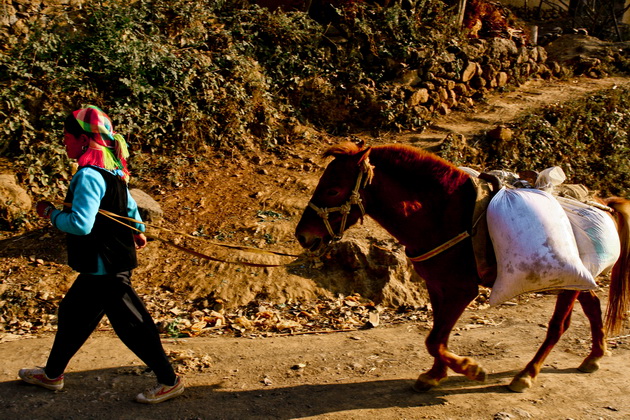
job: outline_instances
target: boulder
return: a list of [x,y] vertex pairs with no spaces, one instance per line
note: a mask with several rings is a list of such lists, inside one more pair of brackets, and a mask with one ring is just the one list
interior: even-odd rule
[[131,189],[130,193],[136,202],[138,206],[140,214],[143,220],[148,223],[156,223],[160,222],[163,218],[163,211],[160,205],[149,195],[143,191],[139,189]]
[[614,66],[616,52],[626,52],[630,47],[630,41],[620,42],[611,42],[603,41],[591,36],[574,34],[567,34],[559,37],[545,46],[548,61],[558,63],[572,68],[576,74],[588,74],[595,69],[606,68],[610,66]]
[[17,184],[17,180],[14,174],[8,173],[0,174],[0,223],[7,224],[13,227],[19,219],[24,217],[33,207],[32,201],[25,190]]
[[348,295],[357,293],[379,304],[396,307],[402,305],[422,306],[427,304],[428,298],[424,282],[415,271],[412,264],[407,258],[403,247],[393,239],[379,240],[368,238],[352,238],[333,244],[329,254],[315,279],[320,286],[337,294]]
[[509,78],[507,73],[505,72],[499,72],[496,77],[497,86],[500,87],[507,85],[508,79]]

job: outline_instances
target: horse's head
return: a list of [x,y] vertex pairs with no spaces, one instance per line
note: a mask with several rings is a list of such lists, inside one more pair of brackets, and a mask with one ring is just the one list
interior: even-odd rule
[[373,170],[368,158],[370,149],[348,142],[331,147],[323,155],[336,157],[327,167],[322,176],[308,206],[304,211],[296,230],[296,236],[301,246],[313,252],[317,251],[331,241],[340,239],[345,229],[354,224],[365,214],[361,196],[361,189],[371,181]]

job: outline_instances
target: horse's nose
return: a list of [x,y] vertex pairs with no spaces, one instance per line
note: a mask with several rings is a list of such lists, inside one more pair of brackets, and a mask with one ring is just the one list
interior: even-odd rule
[[313,251],[317,250],[320,246],[323,240],[317,236],[306,233],[296,233],[296,237],[298,241],[303,248],[308,250]]
[[299,243],[303,248],[306,248],[306,244],[307,238],[302,234],[297,234],[296,236]]

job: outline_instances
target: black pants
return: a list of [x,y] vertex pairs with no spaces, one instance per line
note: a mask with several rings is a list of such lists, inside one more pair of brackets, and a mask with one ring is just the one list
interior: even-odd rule
[[98,275],[80,274],[61,302],[58,313],[58,329],[45,370],[48,377],[55,378],[64,372],[70,360],[96,328],[104,315],[108,317],[114,330],[123,343],[150,368],[154,371],[160,383],[170,385],[175,384],[176,376],[162,346],[157,328],[145,306],[130,283],[131,271],[108,275]]

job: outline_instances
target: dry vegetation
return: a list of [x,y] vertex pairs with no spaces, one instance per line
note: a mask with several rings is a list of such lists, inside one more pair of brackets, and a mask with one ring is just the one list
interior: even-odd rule
[[[316,157],[335,139],[362,134],[377,143],[404,131],[422,131],[440,117],[456,111],[472,113],[492,95],[513,90],[530,79],[564,79],[576,71],[568,62],[547,60],[547,49],[531,45],[521,23],[506,8],[492,9],[491,20],[480,13],[467,15],[468,23],[479,18],[487,30],[474,33],[454,29],[454,10],[440,1],[425,2],[410,9],[378,7],[360,2],[335,11],[325,26],[304,12],[281,13],[233,2],[176,2],[157,0],[130,5],[117,2],[56,5],[12,3],[6,9],[14,18],[2,33],[0,112],[5,121],[0,132],[3,171],[14,172],[32,199],[61,200],[71,173],[60,142],[62,117],[69,111],[91,102],[108,110],[120,132],[126,134],[132,149],[133,184],[154,196],[165,209],[165,223],[181,231],[216,240],[300,253],[290,231],[324,163]],[[209,331],[241,332],[249,327],[264,333],[366,325],[373,306],[372,295],[362,297],[359,305],[346,305],[353,277],[331,281],[336,269],[299,273],[305,281],[287,286],[284,274],[218,269],[213,278],[205,264],[153,243],[138,277],[144,279],[143,292],[154,297],[152,309],[166,334],[197,334],[201,323]],[[469,139],[447,135],[437,151],[453,162],[481,168],[531,169],[562,165],[572,180],[609,194],[629,195],[628,159],[630,110],[627,87],[598,93],[590,99],[548,106],[517,121],[506,121],[514,136],[503,142],[482,133]],[[56,304],[74,275],[65,267],[61,235],[38,222],[28,210],[3,221],[2,326],[7,332],[20,334],[54,329]],[[598,49],[597,61],[579,71],[595,78],[627,71],[627,45]],[[413,302],[411,310],[425,311],[410,284],[396,284],[390,303]],[[397,246],[378,237],[374,242],[394,252]],[[233,312],[221,311],[227,307],[241,307]],[[283,294],[285,302],[272,301]]]

